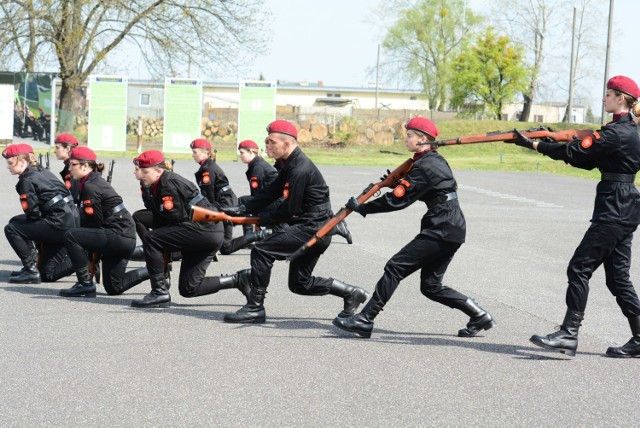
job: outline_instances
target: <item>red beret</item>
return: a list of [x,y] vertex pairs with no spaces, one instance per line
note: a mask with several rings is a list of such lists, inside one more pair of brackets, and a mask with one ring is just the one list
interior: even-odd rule
[[55,143],[71,145],[72,146],[78,146],[78,141],[74,135],[66,133],[63,133],[58,135],[55,139]]
[[155,150],[149,150],[142,153],[138,157],[134,159],[134,164],[141,168],[145,168],[155,166],[164,162],[164,156],[162,152]]
[[636,99],[640,98],[640,90],[636,82],[626,76],[619,75],[617,76],[611,77],[607,83],[607,89],[617,90],[618,91],[626,94]]
[[212,147],[211,143],[208,140],[200,138],[201,139],[196,139],[191,142],[190,147],[192,149],[196,148],[205,149],[211,149]]
[[33,153],[33,148],[28,144],[21,143],[19,144],[11,144],[6,147],[2,152],[2,156],[6,159],[22,154]]
[[257,143],[252,140],[243,140],[238,146],[239,149],[259,149]]
[[294,124],[290,122],[282,120],[277,120],[272,122],[271,122],[267,128],[267,133],[280,133],[284,134],[289,135],[296,139],[298,138],[298,132]]
[[438,136],[439,132],[436,126],[433,122],[428,119],[421,117],[414,117],[406,123],[405,128],[408,130],[413,130],[421,132],[426,134],[434,138]]
[[70,159],[81,160],[96,161],[97,157],[94,151],[87,147],[74,147],[71,151],[69,157]]

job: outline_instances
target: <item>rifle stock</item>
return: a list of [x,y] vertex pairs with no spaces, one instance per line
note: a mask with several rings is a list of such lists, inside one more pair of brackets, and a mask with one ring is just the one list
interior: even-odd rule
[[[380,190],[381,188],[390,187],[397,181],[405,177],[413,165],[413,159],[407,159],[405,162],[392,171],[381,181],[375,184],[371,184],[356,198],[359,203],[364,203]],[[297,251],[287,258],[288,261],[293,261],[299,257],[311,247],[329,233],[353,211],[343,206],[335,216],[326,222],[315,234],[311,239],[300,247]]]
[[[429,142],[419,143],[419,145],[430,145],[433,147],[438,147],[452,145],[482,143],[489,142],[512,141],[518,138],[514,131],[505,132],[497,131],[484,134],[478,135],[460,137],[453,139]],[[576,139],[581,140],[591,134],[593,131],[588,129],[582,130],[551,131],[544,128],[540,128],[532,130],[520,131],[525,136],[532,139],[550,138],[560,142],[567,142]]]
[[255,217],[234,217],[222,212],[213,211],[199,206],[191,206],[191,220],[197,222],[213,222],[228,221],[235,224],[259,224],[259,218]]

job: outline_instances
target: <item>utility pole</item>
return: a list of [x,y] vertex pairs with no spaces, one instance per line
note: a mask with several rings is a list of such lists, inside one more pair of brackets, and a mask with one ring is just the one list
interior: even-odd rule
[[[606,93],[607,88],[606,87],[608,79],[609,73],[610,57],[610,53],[612,33],[613,10],[614,8],[614,0],[609,0],[609,12],[608,31],[606,51],[605,67],[604,76],[604,83],[603,98]],[[606,124],[608,117],[604,116],[608,113],[605,112],[604,103],[602,104],[601,123]]]
[[567,123],[572,123],[573,103],[574,86],[575,70],[575,40],[576,18],[576,13],[577,9],[574,4],[573,11],[573,17],[572,36],[570,66],[570,77],[569,94],[567,110]]
[[375,88],[375,108],[377,112],[377,119],[379,119],[379,113],[380,111],[378,106],[379,106],[378,102],[379,86],[379,72],[380,50],[380,45],[378,42],[377,51],[376,71]]

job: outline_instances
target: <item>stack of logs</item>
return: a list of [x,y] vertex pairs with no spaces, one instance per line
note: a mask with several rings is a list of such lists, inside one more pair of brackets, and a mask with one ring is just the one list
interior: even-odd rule
[[[368,119],[359,119],[351,117],[339,117],[332,120],[328,125],[325,121],[311,117],[294,123],[298,128],[298,140],[301,145],[321,145],[328,146],[349,144],[354,145],[366,145],[387,146],[391,145],[396,141],[402,141],[406,134],[403,124],[405,119],[386,119],[382,120]],[[217,119],[212,120],[204,116],[201,121],[201,137],[213,142],[221,142],[236,141],[238,126],[236,121],[221,122]],[[163,120],[142,117],[142,135],[150,138],[161,137],[163,132]],[[138,118],[129,118],[127,123],[129,135],[137,135],[138,129]]]

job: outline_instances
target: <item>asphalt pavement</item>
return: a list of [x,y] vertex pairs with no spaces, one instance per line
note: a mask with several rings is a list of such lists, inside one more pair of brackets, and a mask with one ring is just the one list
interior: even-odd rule
[[[606,347],[629,340],[629,326],[606,287],[602,270],[595,272],[577,356],[572,358],[536,347],[527,340],[534,333],[552,333],[565,314],[566,266],[589,224],[596,181],[548,174],[474,171],[456,171],[460,202],[467,220],[467,240],[450,265],[444,283],[472,297],[494,315],[498,326],[473,338],[457,338],[456,331],[467,323],[466,315],[430,301],[420,294],[418,273],[404,280],[376,321],[372,339],[356,339],[339,332],[330,322],[342,308],[342,300],[333,296],[314,297],[293,295],[287,288],[287,262],[276,262],[266,301],[267,323],[263,325],[238,325],[222,323],[224,313],[237,310],[244,302],[237,289],[192,299],[181,298],[174,283],[171,308],[141,310],[128,306],[150,290],[146,281],[121,296],[109,297],[100,286],[98,298],[65,299],[56,294],[76,282],[72,276],[53,284],[21,285],[7,283],[9,273],[20,265],[5,239],[0,246],[0,426],[559,426],[640,426],[640,407],[637,402],[640,373],[640,361],[604,358]],[[401,212],[361,217],[356,213],[347,218],[354,242],[351,246],[337,236],[314,270],[316,276],[333,277],[373,290],[386,261],[417,233],[425,205],[417,204]],[[322,166],[335,210],[378,178],[386,168]],[[143,207],[130,159],[116,158],[113,185],[131,212]],[[18,181],[3,167],[0,212],[4,222],[21,211],[14,185]],[[233,255],[221,257],[207,269],[210,275],[228,274],[249,266],[249,251],[243,250]],[[221,163],[238,195],[249,193],[242,163]],[[197,166],[190,161],[177,161],[174,170],[192,180]],[[638,265],[635,257],[631,277],[638,284]],[[63,164],[52,158],[52,169],[59,172]]]

